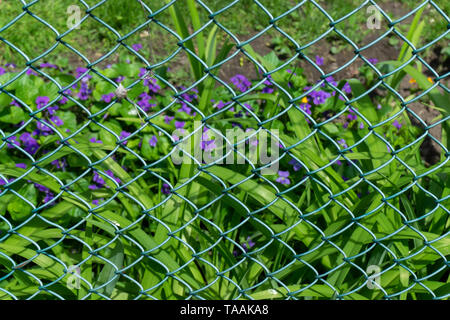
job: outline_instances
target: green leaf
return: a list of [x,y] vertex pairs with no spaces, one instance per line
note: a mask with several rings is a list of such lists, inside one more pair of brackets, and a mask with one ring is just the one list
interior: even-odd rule
[[124,249],[122,243],[119,239],[116,243],[115,247],[112,251],[110,256],[106,258],[109,260],[105,265],[100,273],[96,286],[98,287],[106,284],[107,285],[98,290],[102,294],[108,297],[110,297],[120,276],[115,272],[123,268],[124,254]]
[[[17,196],[15,196],[12,201],[8,204],[7,208],[13,220],[20,221],[24,219],[30,215],[33,208],[26,202]],[[37,201],[37,194],[36,187],[32,184],[26,184],[20,189],[19,193],[26,199],[30,202],[36,205]]]

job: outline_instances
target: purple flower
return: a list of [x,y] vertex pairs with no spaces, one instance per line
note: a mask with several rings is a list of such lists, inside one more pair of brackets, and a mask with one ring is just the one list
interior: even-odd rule
[[113,94],[115,93],[108,93],[110,94],[102,95],[102,98],[101,98],[104,102],[109,103],[111,102],[115,95]]
[[140,71],[138,75],[139,78],[145,75],[147,72],[146,68],[140,68]]
[[117,176],[116,178],[111,170],[107,170],[106,169],[105,174],[112,178],[118,183],[122,182],[121,181]]
[[138,51],[143,48],[142,44],[138,43],[137,44],[133,44],[132,46],[133,50]]
[[16,167],[24,169],[28,168],[26,167],[28,166],[24,163],[18,163],[17,162]]
[[269,94],[274,92],[274,89],[270,87],[266,87],[262,89],[262,93],[267,93]]
[[185,103],[182,102],[182,107],[177,111],[180,112],[184,112],[188,115],[191,115],[192,108],[188,107]]
[[295,159],[291,159],[289,162],[289,164],[293,165],[293,167],[294,171],[298,171],[303,167],[300,162]]
[[318,91],[314,91],[309,94],[313,99],[313,103],[316,105],[319,105],[325,103],[328,98],[332,95],[327,92],[320,90]]
[[26,73],[28,75],[36,75],[37,77],[37,73],[35,73],[31,68],[27,70]]
[[[57,102],[61,104],[66,104],[66,103],[68,100],[68,98],[63,95],[61,99]],[[70,89],[68,89],[63,92],[63,93],[67,95],[71,95],[71,93],[72,93]]]
[[46,96],[38,96],[35,101],[38,110],[44,107],[49,103],[50,99]]
[[289,185],[291,182],[289,178],[289,171],[278,171],[278,176],[280,176],[276,179],[276,183],[277,182],[284,185]]
[[343,139],[341,139],[337,141],[339,145],[340,144],[343,148],[348,148],[348,145],[347,145],[345,140]]
[[350,94],[351,92],[351,87],[348,82],[346,82],[343,87],[342,89],[345,93]]
[[264,83],[266,86],[266,87],[262,89],[262,93],[269,93],[269,94],[274,92],[274,89],[272,88],[273,84],[270,79],[271,79],[271,76],[269,75],[267,80],[264,81]]
[[54,105],[47,108],[47,110],[49,115],[54,115],[59,108],[57,105]]
[[224,102],[220,100],[219,102],[215,104],[215,107],[220,110],[221,109],[227,105],[231,103],[231,102],[224,103]]
[[208,140],[210,139],[207,133],[208,129],[209,128],[204,128],[202,136],[201,147],[201,149],[207,152],[216,148],[215,141],[214,139]]
[[7,143],[8,141],[7,147],[11,149],[15,147],[12,145],[20,146],[20,142],[17,140],[16,136],[11,136],[11,137],[7,139]]
[[320,57],[321,56],[316,55],[316,63],[318,66],[322,66],[324,62],[324,58]]
[[103,178],[95,171],[93,177],[93,181],[101,186],[105,185],[105,182]]
[[55,65],[50,63],[41,63],[40,66],[40,68],[50,68],[57,69],[59,68]]
[[165,116],[164,121],[166,124],[170,124],[170,122],[175,118],[172,116]]
[[[80,78],[83,74],[87,72],[89,70],[86,68],[78,67],[76,70],[76,78]],[[88,74],[84,76],[82,80],[86,81],[92,78],[92,76]]]
[[13,99],[10,104],[10,105],[14,105],[15,106],[20,107],[20,106],[17,101]]
[[97,206],[101,203],[99,202],[104,200],[104,198],[98,198],[100,199],[95,199],[92,201],[92,205],[93,204]]
[[164,183],[163,184],[161,190],[162,193],[167,195],[171,193],[171,189],[169,185],[170,184]]
[[185,122],[181,121],[175,121],[175,128],[177,129],[181,129],[185,126]]
[[378,110],[382,109],[382,108],[381,104],[378,104],[377,107]]
[[97,143],[102,144],[102,141],[101,140],[97,140],[95,139],[97,138],[93,137],[89,140],[91,143]]
[[125,78],[124,76],[120,76],[115,79],[115,80],[117,83],[121,83]]
[[43,200],[43,203],[47,203],[51,201],[54,197],[54,194],[50,192],[46,193],[46,194]]
[[93,92],[89,89],[89,86],[87,82],[82,81],[80,89],[77,95],[79,99],[84,101],[89,99],[89,95]]
[[397,130],[400,130],[402,126],[401,122],[400,124],[396,119],[392,124],[396,129],[397,127]]
[[372,64],[376,64],[378,61],[378,60],[379,59],[373,58],[367,60]]
[[151,92],[156,93],[162,88],[156,83],[157,81],[157,79],[149,77],[149,78],[144,79],[143,84],[148,87]]
[[138,96],[141,98],[137,103],[145,112],[149,112],[147,111],[154,106],[156,106],[156,104],[151,104],[150,101],[153,98],[146,92],[144,92]]
[[247,242],[249,246],[249,248],[253,248],[251,247],[255,246],[255,244],[251,239],[250,237],[247,237]]
[[38,132],[35,133],[40,134],[46,136],[53,133],[53,131],[50,126],[46,124],[45,120],[41,121],[43,122],[39,121],[37,122],[37,126]]
[[157,143],[158,140],[156,136],[154,134],[149,140],[149,145],[153,147],[155,147]]
[[350,121],[357,120],[357,114],[356,116],[355,112],[351,106],[349,109],[350,114],[347,115],[347,117]]
[[63,158],[59,159],[57,159],[51,162],[51,164],[55,166],[57,169],[61,169],[65,168],[67,164],[65,159]]
[[37,141],[32,137],[30,133],[26,132],[19,137],[19,139],[23,142],[24,146],[24,150],[29,153],[34,155],[39,148],[39,145]]
[[0,75],[2,75],[6,73],[6,70],[4,68],[0,67]]
[[38,190],[38,191],[46,193],[49,193],[50,191],[50,189],[40,184],[36,183],[34,184],[35,186]]
[[[132,134],[126,131],[122,131],[120,134],[119,139],[121,140],[125,139],[131,135]],[[123,144],[126,145],[128,141],[124,141]]]
[[311,109],[311,105],[307,103],[303,103],[301,104],[300,105],[300,109],[301,109],[307,113],[309,115],[311,115],[312,114]]
[[93,184],[91,185],[90,185],[87,187],[91,190],[95,190],[99,188],[97,185]]
[[231,78],[230,79],[231,83],[235,85],[241,92],[245,92],[246,91],[251,87],[251,83],[244,75],[238,74]]
[[333,86],[337,86],[337,83],[332,76],[328,76],[330,77],[325,78],[325,82],[321,84],[321,87],[325,87],[326,83],[329,84],[331,84]]
[[61,119],[57,116],[53,116],[49,119],[57,126],[62,126],[64,123],[62,119]]

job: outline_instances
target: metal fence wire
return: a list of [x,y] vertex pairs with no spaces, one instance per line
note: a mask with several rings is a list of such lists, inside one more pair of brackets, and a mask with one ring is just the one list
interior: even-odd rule
[[[99,11],[114,0],[73,2],[81,8],[80,22],[65,30],[52,26],[52,19],[44,19],[33,10],[43,1],[17,1],[22,11],[1,21],[9,21],[0,26],[0,50],[18,57],[10,72],[0,72],[1,137],[0,252],[0,299],[447,299],[450,293],[449,260],[449,126],[448,73],[440,74],[424,58],[425,51],[437,43],[447,42],[450,20],[437,1],[424,1],[395,21],[374,1],[363,1],[337,20],[321,1],[292,1],[291,9],[275,16],[263,1],[249,1],[269,22],[245,41],[223,23],[222,17],[243,1],[224,1],[215,12],[205,1],[162,1],[158,9],[147,1],[136,1],[147,17],[126,33],[121,33]],[[191,137],[213,133],[222,138],[232,126],[255,129],[243,139],[224,143],[232,148],[219,159],[209,163],[196,160],[195,150],[182,144]],[[368,44],[358,45],[340,28],[353,16],[365,11],[369,5],[379,10],[384,31]],[[31,19],[54,34],[50,47],[31,55],[7,38],[24,19]],[[305,42],[285,32],[282,22],[307,5],[326,26],[324,32]],[[77,45],[66,38],[89,22],[111,34],[116,43],[94,59],[84,53],[89,44]],[[420,47],[414,33],[406,35],[399,26],[425,10],[448,26],[440,36]],[[354,52],[345,64],[331,69],[309,53],[321,41],[328,41],[331,34]],[[275,141],[280,154],[264,165],[239,151],[262,132]],[[293,53],[283,60],[264,58],[251,45],[269,33],[285,40]],[[392,35],[404,43],[403,57],[386,65],[364,54]],[[57,67],[39,65],[60,48],[84,61],[77,74],[57,74]],[[118,82],[120,67],[99,67],[118,52],[125,52],[145,68],[123,75],[127,81]],[[218,70],[240,59],[255,66],[256,81],[237,77],[232,84]],[[353,80],[334,82],[333,77],[357,61],[362,62],[373,78],[369,86]],[[192,81],[181,87],[162,68],[175,68],[174,60],[183,55]],[[158,59],[155,29],[175,43],[176,49],[164,58]],[[439,150],[438,161],[426,164],[419,150],[424,141],[433,142]],[[309,86],[295,82],[299,62],[318,73]],[[129,40],[143,32],[150,32],[151,55],[144,54]],[[352,139],[339,139],[346,116],[357,118],[360,129],[353,130]],[[328,106],[337,108],[327,116],[312,112],[321,93],[328,92]],[[163,86],[165,90],[150,109],[138,102],[145,89],[150,96]],[[83,98],[81,93],[94,94],[101,84],[112,86],[110,97],[96,96],[97,104]],[[418,89],[407,98],[398,85],[408,74]],[[440,111],[431,121],[422,119],[413,104]],[[66,123],[77,123],[72,129],[62,130],[57,123],[45,120],[55,113]],[[228,52],[222,55],[220,40],[211,41],[211,29],[228,41]],[[192,163],[173,164],[171,156],[180,150]],[[232,153],[243,158],[243,164],[219,164]],[[261,171],[276,163],[280,169],[270,176]],[[181,139],[171,135],[175,127],[187,134]],[[221,108],[212,99],[219,91],[222,95]],[[40,87],[54,88],[53,95],[40,93]],[[386,105],[374,104],[377,95],[382,95]],[[180,105],[190,110],[181,116]],[[35,101],[36,97],[48,96],[42,102]],[[399,135],[400,130],[417,134]],[[159,154],[151,156],[155,144]],[[170,23],[162,18],[165,14],[171,17]],[[40,130],[39,141],[33,129]],[[21,121],[13,122],[19,112]],[[132,111],[123,115],[121,108]]]

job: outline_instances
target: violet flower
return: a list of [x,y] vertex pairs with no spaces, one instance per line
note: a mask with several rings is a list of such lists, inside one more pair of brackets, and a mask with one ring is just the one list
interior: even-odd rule
[[170,122],[175,118],[172,116],[168,116],[166,115],[164,119],[164,121],[166,124],[170,124]]
[[[120,134],[119,139],[121,140],[125,139],[131,135],[132,134],[126,131],[122,131]],[[128,141],[124,141],[122,142],[125,146],[126,145]]]
[[293,158],[289,162],[289,164],[293,165],[293,169],[294,171],[298,171],[303,167],[300,162]]
[[24,150],[32,155],[36,153],[40,146],[37,141],[32,137],[30,133],[26,132],[19,137],[19,138],[22,142],[24,146]]
[[316,58],[316,63],[318,66],[322,66],[324,62],[324,58],[317,55],[316,54],[315,60]]
[[64,121],[57,116],[53,116],[49,119],[57,126],[62,126],[64,123]]
[[163,184],[161,190],[162,193],[167,195],[171,193],[171,189],[169,185],[170,184],[164,183]]
[[115,96],[114,93],[109,93],[105,95],[102,95],[102,101],[107,102],[105,103],[110,103],[114,97]]
[[156,146],[158,140],[156,136],[154,134],[149,140],[149,145],[153,147],[157,147]]
[[151,77],[149,78],[144,79],[143,84],[148,87],[151,92],[156,93],[162,88],[156,83],[158,79],[152,78]]
[[14,148],[14,145],[19,146],[20,146],[20,142],[18,141],[16,136],[11,136],[11,137],[7,139],[7,147],[10,149]]
[[102,141],[100,140],[96,140],[95,136],[94,138],[93,136],[89,141],[89,142],[94,143],[102,144]]
[[402,124],[397,121],[399,120],[396,120],[391,124],[396,128],[398,129],[396,130],[400,130],[402,126]]
[[40,68],[50,68],[57,69],[59,68],[55,65],[50,63],[41,63],[40,66]]
[[346,82],[343,87],[342,89],[345,93],[349,94],[353,91],[351,91],[351,87],[348,82]]
[[276,183],[277,182],[284,185],[290,185],[291,182],[289,178],[289,171],[278,171],[278,176],[280,176],[276,179]]
[[348,145],[346,143],[345,139],[341,139],[337,141],[339,145],[340,144],[344,149],[348,148]]
[[133,44],[132,46],[133,50],[138,51],[142,49],[143,48],[142,44],[138,43],[137,44]]
[[251,87],[251,83],[244,75],[238,74],[231,78],[230,79],[231,83],[235,85],[241,92],[245,92],[246,91]]
[[[67,97],[63,95],[61,99],[57,102],[61,104],[66,104],[68,100],[68,98]],[[70,89],[68,89],[63,92],[63,93],[67,95],[71,95],[71,93],[72,93]]]

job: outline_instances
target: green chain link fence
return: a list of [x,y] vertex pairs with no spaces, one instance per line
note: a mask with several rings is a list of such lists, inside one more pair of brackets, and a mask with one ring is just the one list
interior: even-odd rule
[[[440,75],[422,56],[426,49],[447,38],[450,20],[436,1],[424,1],[395,21],[374,1],[363,1],[341,18],[335,20],[318,1],[293,1],[291,9],[275,17],[262,1],[251,1],[270,22],[244,42],[220,22],[222,14],[234,8],[240,1],[223,2],[221,10],[212,11],[205,1],[185,1],[193,28],[185,26],[185,12],[175,6],[181,1],[168,1],[155,11],[143,1],[137,1],[148,18],[127,34],[122,34],[96,14],[99,8],[114,1],[103,0],[95,4],[78,1],[83,13],[78,24],[62,33],[33,11],[40,1],[16,1],[23,11],[0,27],[1,45],[20,57],[16,71],[0,81],[2,116],[13,117],[5,107],[13,99],[24,112],[25,119],[12,130],[5,125],[1,129],[3,154],[20,153],[29,163],[23,168],[13,163],[1,162],[0,173],[2,179],[0,223],[0,298],[5,299],[217,299],[373,299],[424,298],[443,299],[449,296],[449,159],[448,142],[449,126],[448,73]],[[255,163],[237,149],[250,141],[251,136],[236,142],[226,140],[233,153],[243,156],[246,169],[198,161],[189,149],[182,150],[193,162],[176,167],[177,177],[170,179],[161,163],[168,163],[182,141],[208,130],[225,137],[226,111],[240,108],[257,129],[252,136],[265,132],[280,144],[279,157],[266,165]],[[113,34],[117,43],[99,58],[92,59],[64,39],[86,21],[93,21]],[[379,9],[386,31],[365,46],[358,46],[339,27],[370,4]],[[31,17],[54,33],[53,42],[47,50],[29,55],[5,36],[23,19]],[[326,31],[311,41],[303,44],[278,25],[307,4],[328,24]],[[420,14],[426,8],[433,10],[448,27],[440,36],[420,47],[413,33],[406,36],[397,28],[404,21]],[[134,55],[146,69],[126,85],[128,95],[121,98],[116,78],[98,67],[120,49]],[[317,43],[333,34],[347,44],[354,53],[347,63],[328,73],[308,52]],[[85,69],[67,83],[38,66],[38,62],[48,58],[58,46],[82,58]],[[179,47],[164,59],[143,55],[127,40],[141,32],[156,29],[168,34]],[[117,88],[113,100],[97,110],[66,92],[90,76]],[[64,132],[43,120],[43,113],[65,98],[87,115],[84,123],[74,130]],[[238,56],[255,65],[261,77],[243,90],[237,90],[217,71]],[[282,35],[294,50],[285,62],[265,59],[252,49],[252,44],[270,31]],[[181,100],[196,113],[187,123],[199,123],[185,139],[175,140],[162,120]],[[422,132],[400,147],[380,131],[404,113],[422,126]],[[376,63],[364,53],[390,35],[396,35],[405,43],[402,57],[389,65]],[[51,150],[40,156],[20,143],[12,145],[12,137],[39,123],[52,129],[45,141]],[[58,88],[56,93],[37,110],[24,98],[31,89],[18,87],[31,73]],[[313,93],[325,87],[338,93],[332,100],[340,109],[329,117],[314,117],[303,107]],[[165,102],[154,112],[145,111],[134,92],[146,79],[168,88]],[[171,142],[159,159],[148,160],[132,140],[146,132],[153,129]],[[345,81],[336,83],[329,78],[346,69],[356,60],[362,60],[374,77],[370,87],[351,80],[351,95],[344,89]],[[311,66],[320,74],[313,85],[299,93],[291,89],[297,68],[285,79],[278,74],[299,61]],[[127,102],[136,110],[133,119],[121,119],[136,126],[131,134],[123,137],[104,120],[111,109]],[[194,81],[182,89],[172,84],[160,67],[167,64],[184,54]],[[354,135],[354,144],[334,139],[340,133],[329,129],[347,114],[360,118],[365,131]],[[107,185],[101,205],[92,205],[89,192],[80,192],[78,183],[93,173]],[[280,170],[278,181],[261,173],[264,168],[293,158],[303,173],[297,180]],[[70,154],[83,162],[76,177],[57,174],[48,164]],[[440,150],[439,161],[431,165],[420,165],[419,147],[426,138],[435,142]],[[113,143],[94,146],[82,138],[82,134],[94,126],[113,135]],[[410,105],[418,102],[433,106],[442,113],[430,124],[420,118]],[[371,97],[379,88],[384,90],[388,107],[395,111],[381,119]],[[398,86],[408,73],[421,89],[412,97],[404,98]],[[54,194],[50,201],[39,201],[22,190],[38,188],[37,184]],[[224,90],[230,97],[222,109],[214,108],[209,101],[217,90]],[[213,38],[204,36],[211,28],[222,33],[232,45],[223,45],[222,52]],[[337,161],[348,163],[356,175],[347,181],[337,173]],[[272,102],[273,109],[257,112],[245,102],[253,100]],[[134,170],[125,170],[117,159],[126,155],[139,164]],[[16,216],[29,211],[20,219],[15,219],[9,204],[21,200]],[[417,61],[433,75],[428,79],[414,67]],[[278,94],[260,93],[261,88],[268,83]],[[169,12],[174,23],[170,26],[159,18]],[[291,126],[291,135],[280,129],[280,122]],[[440,140],[430,133],[435,127],[442,131]],[[196,89],[198,101],[185,97]],[[157,182],[152,186],[141,181],[145,178]],[[362,186],[367,195],[356,192]],[[412,28],[418,26],[418,19],[412,22]]]

